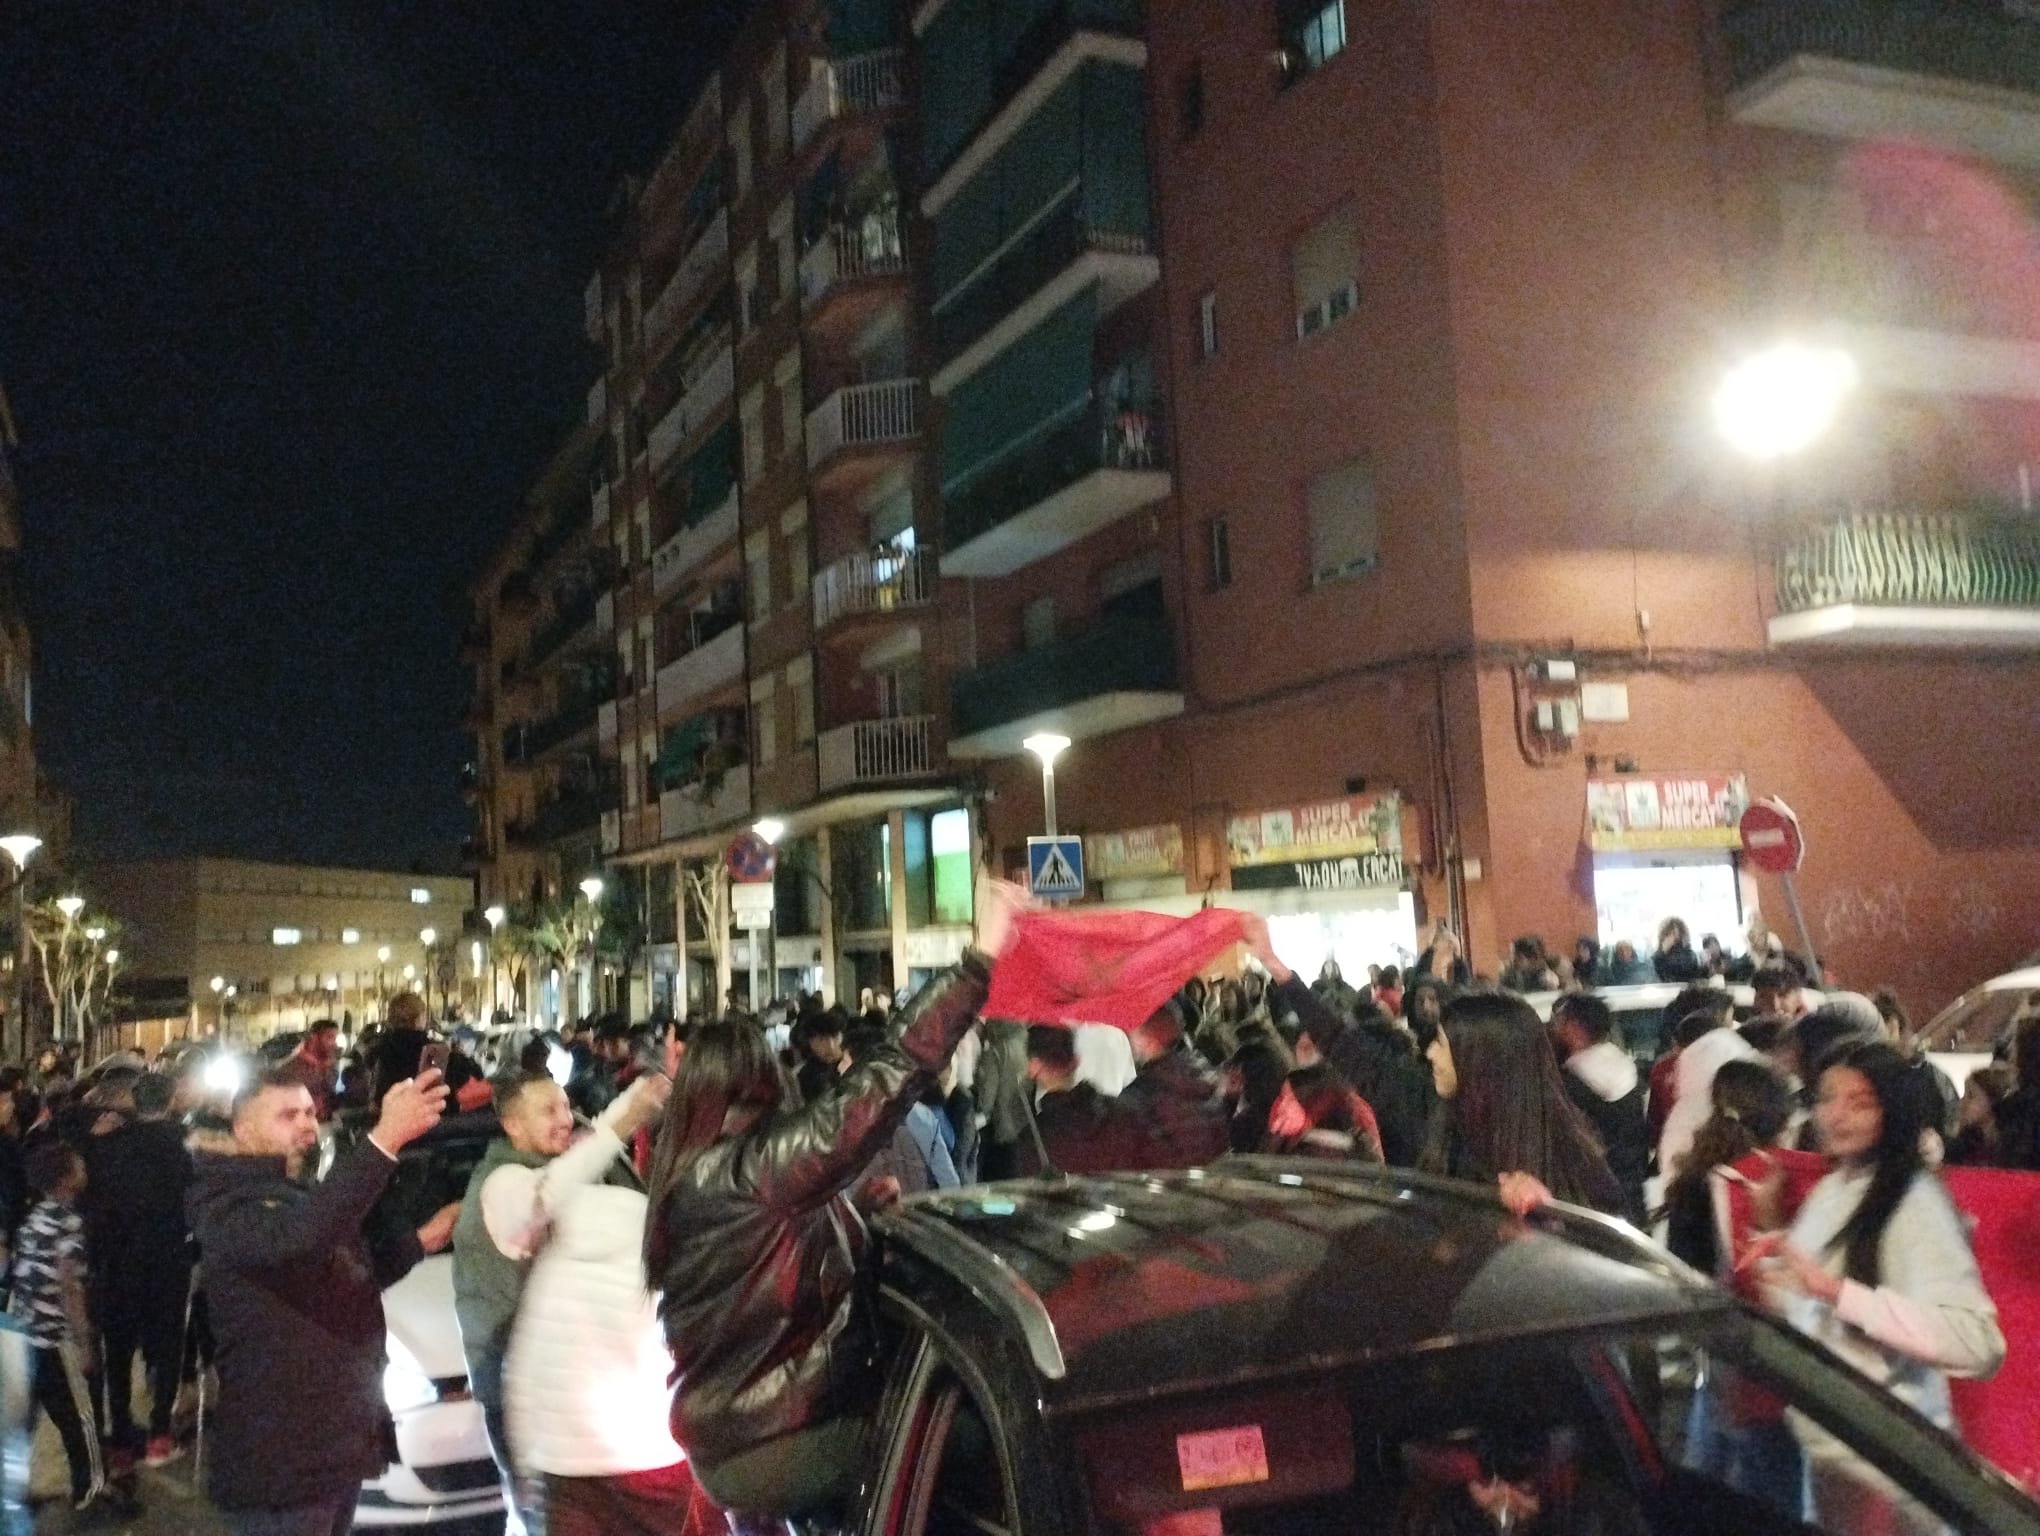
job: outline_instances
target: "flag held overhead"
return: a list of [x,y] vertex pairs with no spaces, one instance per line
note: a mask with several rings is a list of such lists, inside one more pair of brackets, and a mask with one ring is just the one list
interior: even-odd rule
[[1028,911],[1018,914],[993,970],[990,992],[983,1010],[986,1016],[1040,1024],[1103,1023],[1131,1031],[1151,1017],[1192,976],[1245,935],[1243,913],[1214,907],[1182,919],[1149,912],[1104,910]]

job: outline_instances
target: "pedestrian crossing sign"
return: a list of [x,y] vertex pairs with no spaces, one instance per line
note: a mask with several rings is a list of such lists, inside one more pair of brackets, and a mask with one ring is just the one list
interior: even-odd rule
[[1029,893],[1037,898],[1060,898],[1081,897],[1085,890],[1082,838],[1075,836],[1031,837],[1028,842]]

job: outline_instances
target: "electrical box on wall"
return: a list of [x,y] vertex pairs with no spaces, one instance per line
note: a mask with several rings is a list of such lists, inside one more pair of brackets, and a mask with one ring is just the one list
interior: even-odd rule
[[1589,723],[1623,723],[1631,719],[1627,684],[1618,683],[1582,683],[1580,690],[1579,708],[1582,719]]

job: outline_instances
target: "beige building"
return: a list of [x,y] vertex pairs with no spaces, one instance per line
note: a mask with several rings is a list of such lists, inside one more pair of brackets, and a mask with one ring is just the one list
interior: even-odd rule
[[[488,976],[487,945],[466,929],[472,889],[465,878],[205,858],[100,865],[85,882],[94,900],[124,923],[123,966],[127,989],[139,995],[183,1000],[195,1035],[218,1033],[256,1040],[324,1016],[359,1023],[379,1015],[381,999],[407,988],[424,992],[429,976],[434,1012],[443,1014],[448,1003],[473,1010]],[[433,933],[430,960],[423,934]]]

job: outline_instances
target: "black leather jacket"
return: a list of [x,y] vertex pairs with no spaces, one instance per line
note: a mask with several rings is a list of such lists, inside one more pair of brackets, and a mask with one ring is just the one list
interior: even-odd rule
[[856,1303],[857,1271],[865,1243],[863,1222],[846,1197],[970,1028],[987,992],[987,963],[973,952],[950,974],[925,988],[906,1016],[899,1040],[869,1051],[841,1078],[837,1091],[801,1108],[784,1110],[699,1154],[651,1218],[664,1224],[663,1272],[651,1278],[677,1372],[671,1429],[692,1458],[710,1467],[777,1437],[858,1409],[863,1390],[875,1387],[868,1325]]

